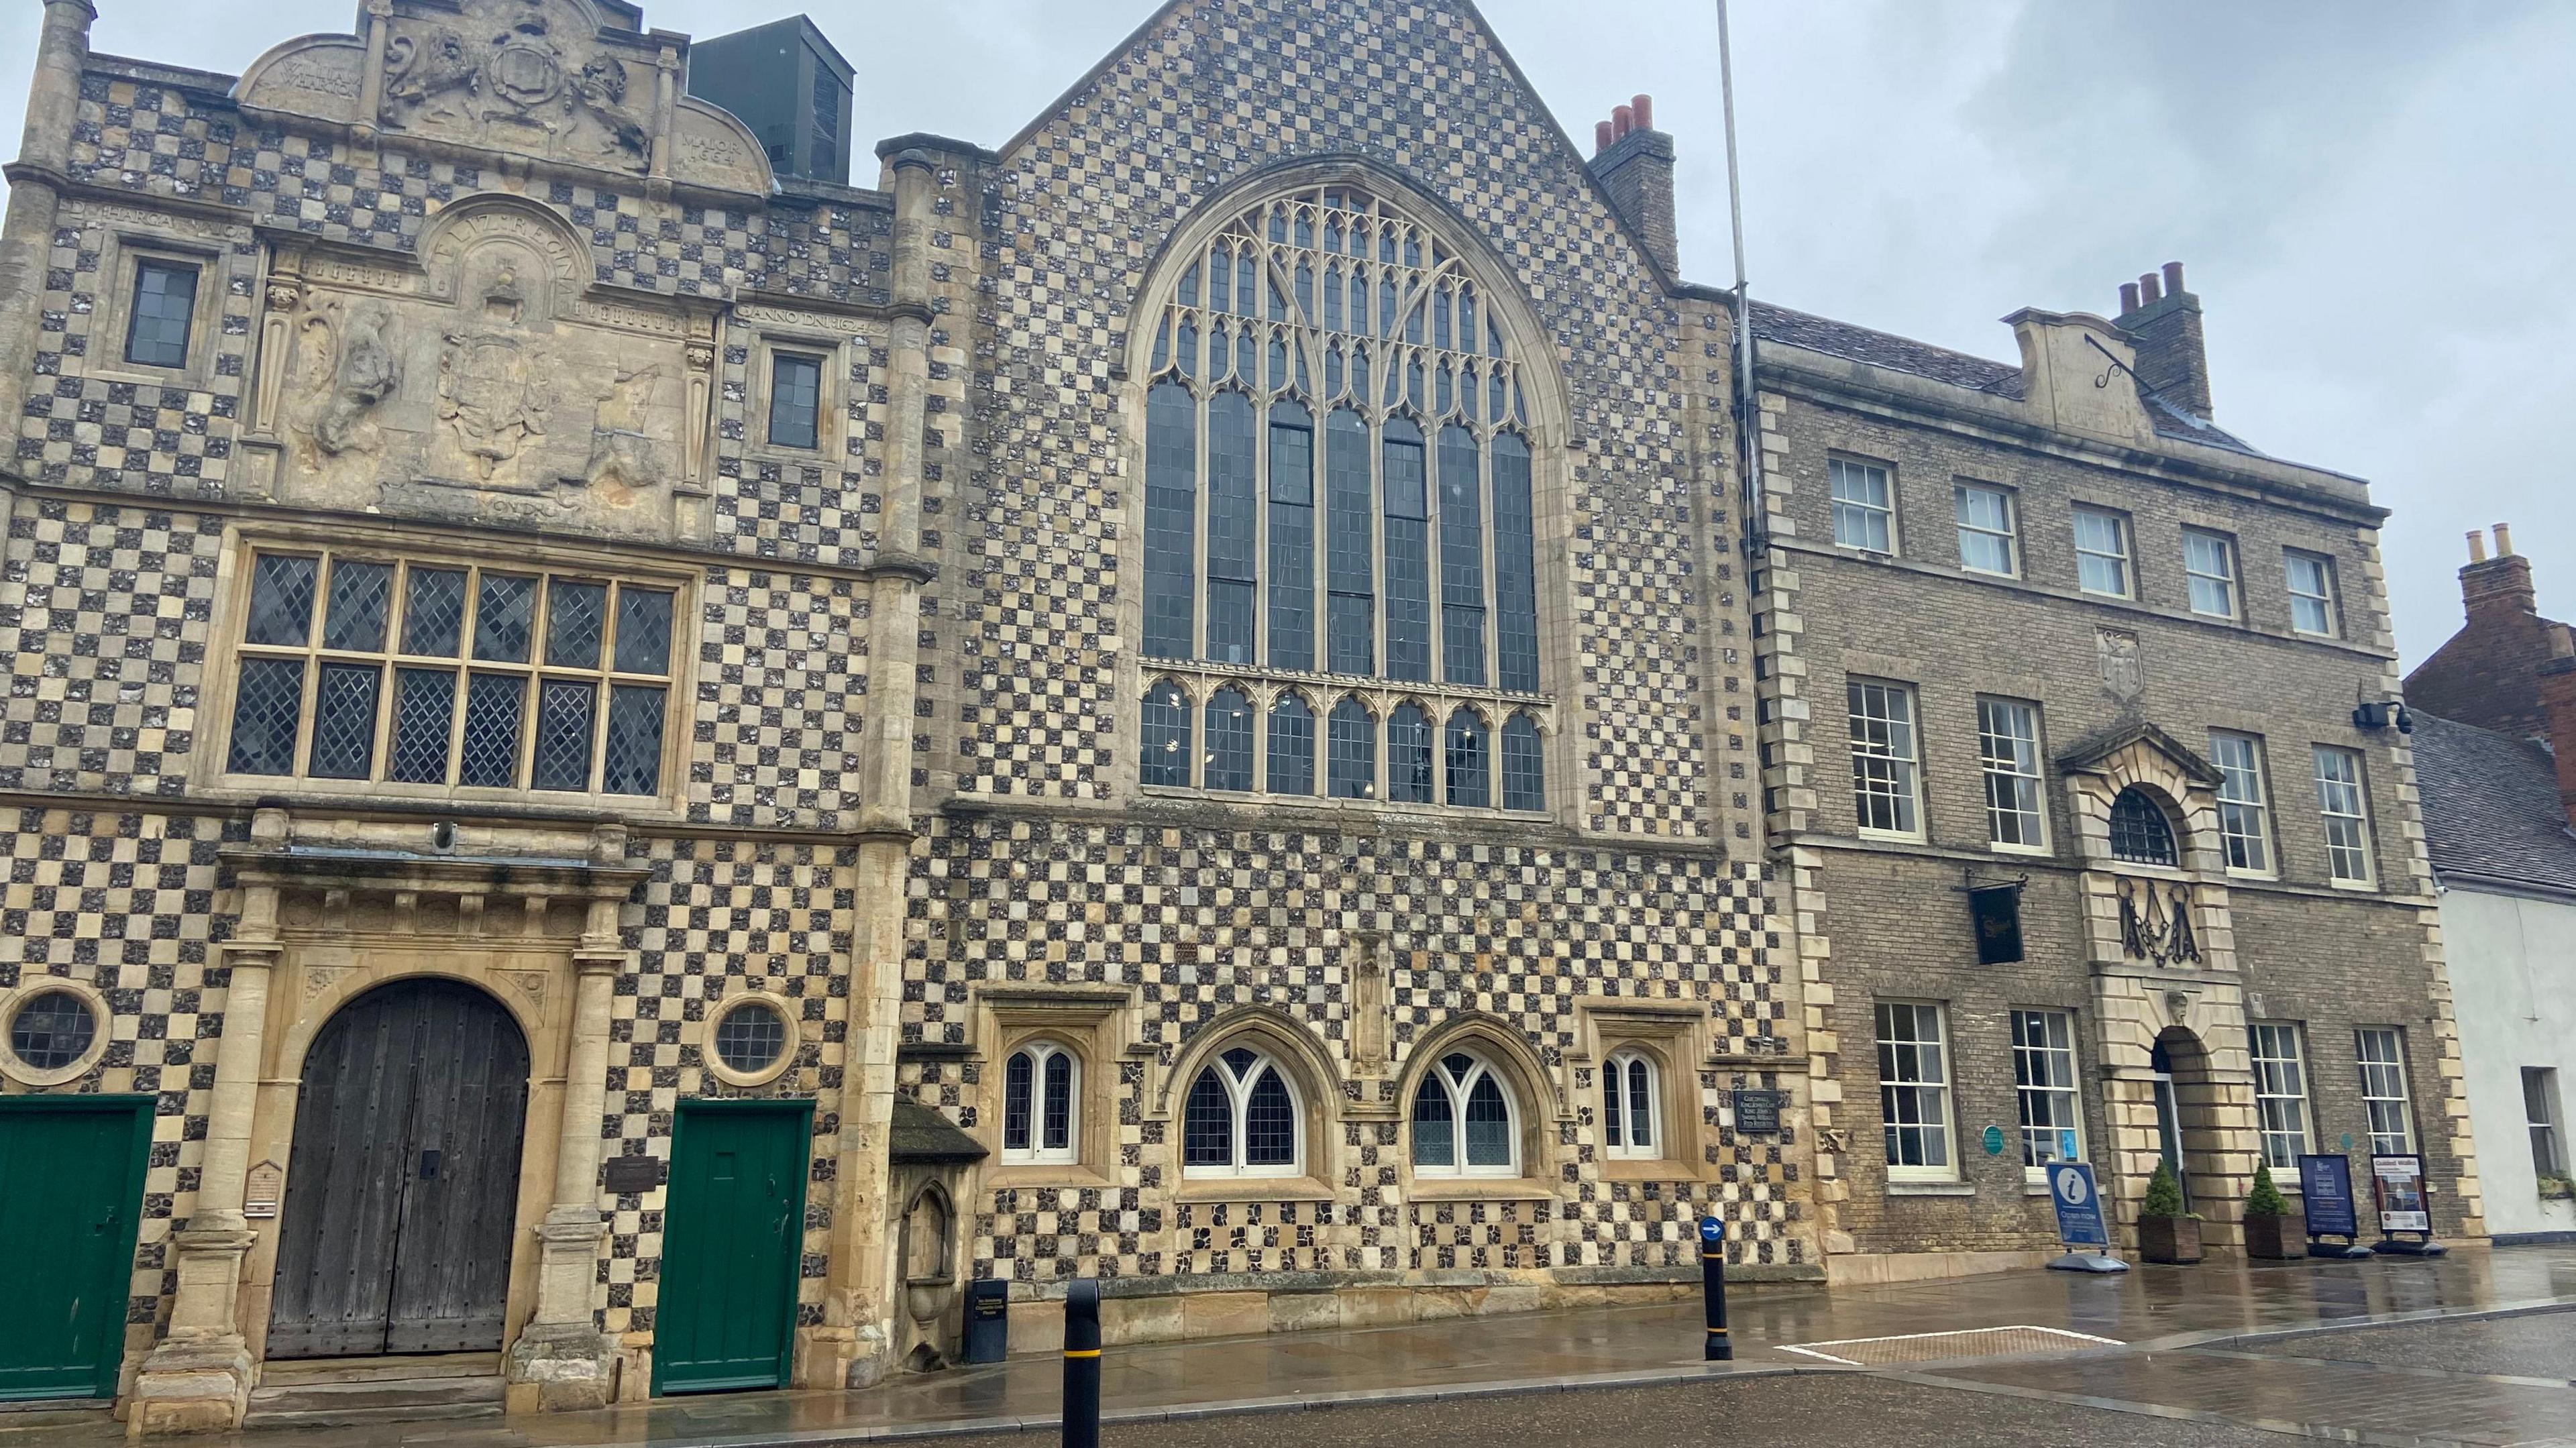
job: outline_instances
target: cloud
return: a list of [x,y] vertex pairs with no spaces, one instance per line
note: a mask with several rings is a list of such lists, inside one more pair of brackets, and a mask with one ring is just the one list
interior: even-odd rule
[[[2576,7],[2542,0],[2169,0],[2153,5],[2034,0],[1738,0],[1734,12],[1748,246],[1758,295],[2000,359],[2014,354],[1996,318],[2022,304],[2107,311],[2119,280],[2178,257],[2205,299],[2220,421],[2274,454],[2362,474],[2396,515],[2384,539],[2405,653],[2419,659],[2454,626],[2461,530],[2504,518],[2540,562],[2542,597],[2576,598],[2576,510],[2562,501],[2571,470],[2557,421],[2576,394],[2576,292],[2563,274],[2576,207]],[[1008,138],[1152,12],[1151,0],[869,0],[813,13],[860,71],[855,130],[864,139],[926,129],[993,146]],[[1592,121],[1640,90],[1656,95],[1659,125],[1676,134],[1684,273],[1718,283],[1732,276],[1710,0],[1626,0],[1612,8],[1550,0],[1485,0],[1487,18],[1586,153]],[[236,73],[276,40],[350,26],[352,0],[102,0],[93,43],[105,51]],[[708,36],[791,12],[780,0],[647,0],[648,24]],[[23,0],[0,8],[0,116],[19,116],[41,7]]]

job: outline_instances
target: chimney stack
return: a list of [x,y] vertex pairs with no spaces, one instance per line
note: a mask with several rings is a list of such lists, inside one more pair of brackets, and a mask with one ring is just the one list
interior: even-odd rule
[[1671,137],[1653,128],[1652,97],[1641,94],[1613,110],[1612,119],[1595,125],[1596,154],[1589,167],[1607,190],[1616,209],[1640,237],[1668,276],[1678,277],[1678,251],[1674,191],[1674,149]]
[[2508,525],[2499,523],[2493,527],[2494,549],[2491,558],[2475,533],[2471,533],[2471,562],[2459,570],[2464,609],[2473,621],[2483,615],[2537,615],[2536,592],[2528,559],[2514,554]]
[[2536,669],[2540,705],[2546,732],[2554,758],[2563,814],[2571,828],[2576,828],[2576,643],[2565,624],[2551,624],[2550,629],[2551,656]]
[[2157,272],[2142,274],[2137,282],[2120,287],[2121,314],[2114,321],[2131,339],[2137,348],[2137,374],[2142,384],[2172,405],[2203,420],[2213,415],[2200,300],[2185,289],[2182,263],[2169,261]]

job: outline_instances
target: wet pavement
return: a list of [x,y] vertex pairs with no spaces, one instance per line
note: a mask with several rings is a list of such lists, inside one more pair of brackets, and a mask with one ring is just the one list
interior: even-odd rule
[[[1977,1394],[2074,1412],[2303,1432],[2349,1420],[2358,1442],[2519,1443],[2576,1433],[2576,1363],[2545,1373],[2576,1312],[2408,1327],[2434,1319],[2576,1307],[2576,1247],[2462,1250],[2445,1259],[2146,1267],[2112,1278],[2035,1270],[1878,1288],[1750,1287],[1732,1296],[1736,1364],[1701,1365],[1698,1304],[1562,1312],[1110,1349],[1103,1363],[1103,1409],[1128,1441],[1164,1441],[1156,1421],[1328,1404],[1370,1415],[1484,1401],[1508,1416],[1537,1410],[1493,1403],[1494,1396],[1654,1383],[1769,1394],[1807,1386],[1823,1397],[1855,1391],[1829,1359],[1885,1364],[1891,1391]],[[611,1445],[807,1445],[875,1438],[1052,1428],[1060,1391],[1060,1361],[1051,1355],[899,1379],[879,1389],[670,1399],[597,1413],[245,1433],[195,1441],[217,1448],[607,1448]],[[0,1448],[106,1448],[122,1427],[102,1415],[0,1414]],[[2341,1354],[2338,1335],[2285,1335],[2371,1322]],[[2235,1442],[2226,1436],[2133,1441]]]

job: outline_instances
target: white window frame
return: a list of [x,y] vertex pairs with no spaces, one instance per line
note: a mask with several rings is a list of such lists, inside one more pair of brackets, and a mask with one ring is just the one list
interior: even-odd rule
[[[1518,1178],[1522,1173],[1522,1115],[1511,1077],[1481,1053],[1465,1047],[1444,1048],[1427,1066],[1406,1104],[1407,1162],[1414,1176],[1421,1178]],[[1471,1165],[1467,1162],[1466,1106],[1478,1083],[1491,1079],[1506,1106],[1509,1153],[1506,1163]],[[1424,1090],[1440,1089],[1448,1100],[1454,1134],[1453,1161],[1448,1165],[1424,1164],[1415,1159],[1413,1102]],[[1471,1063],[1463,1076],[1452,1075],[1448,1062],[1455,1056]]]
[[[2404,1033],[2401,1027],[2362,1027],[2355,1030],[2356,1063],[2371,1153],[2393,1155],[2415,1152],[2416,1133],[2405,1062]],[[2394,1120],[2397,1130],[2387,1130],[2382,1123]]]
[[[2187,606],[2194,615],[2231,620],[2241,618],[2241,587],[2235,538],[2217,530],[2186,526],[2181,530]],[[2214,609],[2203,605],[2202,594],[2204,587],[2217,590],[2224,607]]]
[[[1875,1001],[1874,1017],[1880,1081],[1885,1168],[1889,1182],[1949,1182],[1959,1180],[1960,1169],[1953,1119],[1953,1087],[1946,1008],[1938,1002],[1907,1000]],[[1901,1163],[1895,1146],[1902,1132],[1914,1132],[1927,1149],[1919,1154],[1946,1158],[1941,1162]],[[1896,1011],[1908,1012],[1908,1020],[1918,1031],[1928,1019],[1934,1034],[1899,1040],[1889,1035]],[[1891,1062],[1901,1062],[1901,1052],[1912,1051],[1916,1075],[1890,1075]],[[1900,1121],[1899,1093],[1913,1093],[1917,1110]],[[1926,1047],[1937,1080],[1922,1073]]]
[[[2339,588],[2334,560],[2326,555],[2299,549],[2284,549],[2284,581],[2290,600],[2291,629],[2301,635],[2325,638],[2339,637],[2341,630]],[[2300,616],[2303,604],[2311,606],[2322,620],[2321,627],[2311,628],[2302,624]],[[2302,588],[2300,572],[2303,565],[2314,570],[2315,590]]]
[[[1896,518],[1893,472],[1888,466],[1835,456],[1827,459],[1834,545],[1892,557],[1898,553],[1900,539]],[[1877,536],[1873,542],[1872,524]]]
[[[1954,483],[1954,518],[1962,570],[1992,576],[2016,578],[2021,574],[2022,555],[2018,543],[2018,511],[2012,490],[1997,485],[1963,480]],[[1971,561],[1971,541],[1981,541],[2001,549],[2003,567],[1990,568]],[[1990,499],[1999,511],[1999,520],[1989,522],[1971,521],[1970,507],[1971,499]]]
[[[1623,1048],[1611,1053],[1604,1063],[1602,1084],[1603,1100],[1603,1155],[1609,1159],[1634,1160],[1659,1159],[1665,1155],[1661,1067],[1655,1058],[1636,1048]],[[1636,1076],[1643,1069],[1648,1140],[1636,1142],[1633,1130],[1637,1089]]]
[[[1856,826],[1861,836],[1918,840],[1924,837],[1921,767],[1920,709],[1914,686],[1894,681],[1854,678],[1846,680]],[[1872,824],[1872,801],[1886,801],[1894,824]],[[1885,736],[1883,746],[1870,739],[1872,732]]]
[[[2039,707],[2032,702],[1996,697],[1981,697],[1977,700],[1981,773],[1984,788],[1990,847],[1999,852],[2045,854],[2050,849]],[[2006,809],[1997,802],[1998,786],[2008,782],[2016,794],[2027,793],[2028,805]],[[2004,839],[2006,820],[2022,821],[2015,830],[2030,837],[2011,841]],[[1997,732],[1997,723],[2005,725],[2005,732]]]
[[[1003,1075],[1003,1142],[1001,1159],[1004,1165],[1071,1165],[1081,1158],[1083,1065],[1081,1053],[1058,1041],[1038,1036],[1018,1043],[1005,1059]],[[1063,1060],[1068,1066],[1068,1117],[1065,1144],[1059,1148],[1044,1145],[1045,1074],[1049,1061]],[[1027,1141],[1014,1148],[1010,1142],[1010,1064],[1024,1055],[1031,1060],[1031,1077]]]
[[[2085,1161],[2083,1110],[2073,1013],[2062,1008],[2016,1007],[2011,1010],[2017,1115],[2026,1183],[2045,1184],[2047,1155],[2035,1165],[2030,1159],[2043,1144],[2047,1153],[2065,1161]],[[2052,1118],[2063,1110],[2067,1126],[2032,1127],[2029,1108],[2035,1098],[2048,1101]],[[2072,1155],[2058,1155],[2065,1130],[2073,1133]],[[2035,1045],[2029,1038],[2032,1025],[2038,1025],[2041,1037]],[[2034,1076],[2042,1072],[2048,1079],[2034,1083]],[[2043,1143],[2038,1139],[2043,1132],[2054,1138]]]
[[2318,744],[2312,747],[2320,819],[2327,846],[2328,875],[2333,884],[2369,887],[2375,877],[2365,769],[2360,752],[2338,746]]
[[2520,1069],[2527,1125],[2536,1175],[2565,1176],[2569,1174],[2568,1158],[2561,1128],[2558,1073],[2554,1067],[2526,1067]]
[[[2077,580],[2079,591],[2093,596],[2126,599],[2135,598],[2134,551],[2129,517],[2115,510],[2077,503],[2073,508],[2071,530],[2077,561]],[[2116,591],[2095,588],[2085,581],[2083,564],[2088,560],[2108,560],[2117,573],[2120,586]],[[2089,520],[2107,525],[2115,551],[2086,547],[2084,527]]]
[[2223,777],[2216,794],[2222,849],[2230,875],[2268,878],[2276,874],[2262,737],[2235,731],[2211,731],[2211,758]]
[[[1180,1119],[1183,1136],[1178,1145],[1184,1179],[1241,1179],[1292,1178],[1304,1175],[1308,1142],[1303,1096],[1295,1074],[1285,1069],[1270,1051],[1236,1040],[1205,1057],[1182,1090]],[[1247,1165],[1248,1102],[1251,1092],[1265,1072],[1276,1075],[1289,1098],[1293,1135],[1291,1161],[1283,1164]],[[1212,1069],[1228,1095],[1231,1141],[1228,1165],[1190,1164],[1187,1160],[1187,1102],[1201,1074]],[[1239,1077],[1224,1059],[1225,1052],[1239,1048],[1250,1051],[1256,1060]]]
[[[2249,1043],[2252,1062],[2260,1158],[2276,1172],[2290,1172],[2294,1189],[2299,1156],[2305,1154],[2316,1139],[2303,1028],[2295,1022],[2259,1021],[2249,1023]],[[2286,1125],[2275,1125],[2284,1116],[2288,1117]]]

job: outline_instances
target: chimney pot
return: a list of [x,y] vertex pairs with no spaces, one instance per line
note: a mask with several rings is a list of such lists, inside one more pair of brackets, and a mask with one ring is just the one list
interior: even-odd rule
[[1595,139],[1596,143],[1596,155],[1609,149],[1616,140],[1615,123],[1607,119],[1596,123]]
[[1654,129],[1653,116],[1652,96],[1640,93],[1632,99],[1631,105],[1636,128],[1642,130]]
[[2139,285],[2133,282],[2120,284],[2119,293],[2122,316],[2137,311],[2141,305]]
[[2159,279],[2155,273],[2141,274],[2138,284],[2143,304],[2151,305],[2161,299]]
[[2469,530],[2466,535],[2471,563],[2480,563],[2486,561],[2488,555],[2484,530]]
[[2170,261],[2161,266],[2165,293],[2170,296],[2181,296],[2185,290],[2182,262]]
[[1613,119],[1616,137],[1623,138],[1631,134],[1635,127],[1635,113],[1631,106],[1623,105],[1614,108]]
[[2493,526],[2493,531],[2496,555],[2501,558],[2513,556],[2514,552],[2508,524],[2498,523]]

